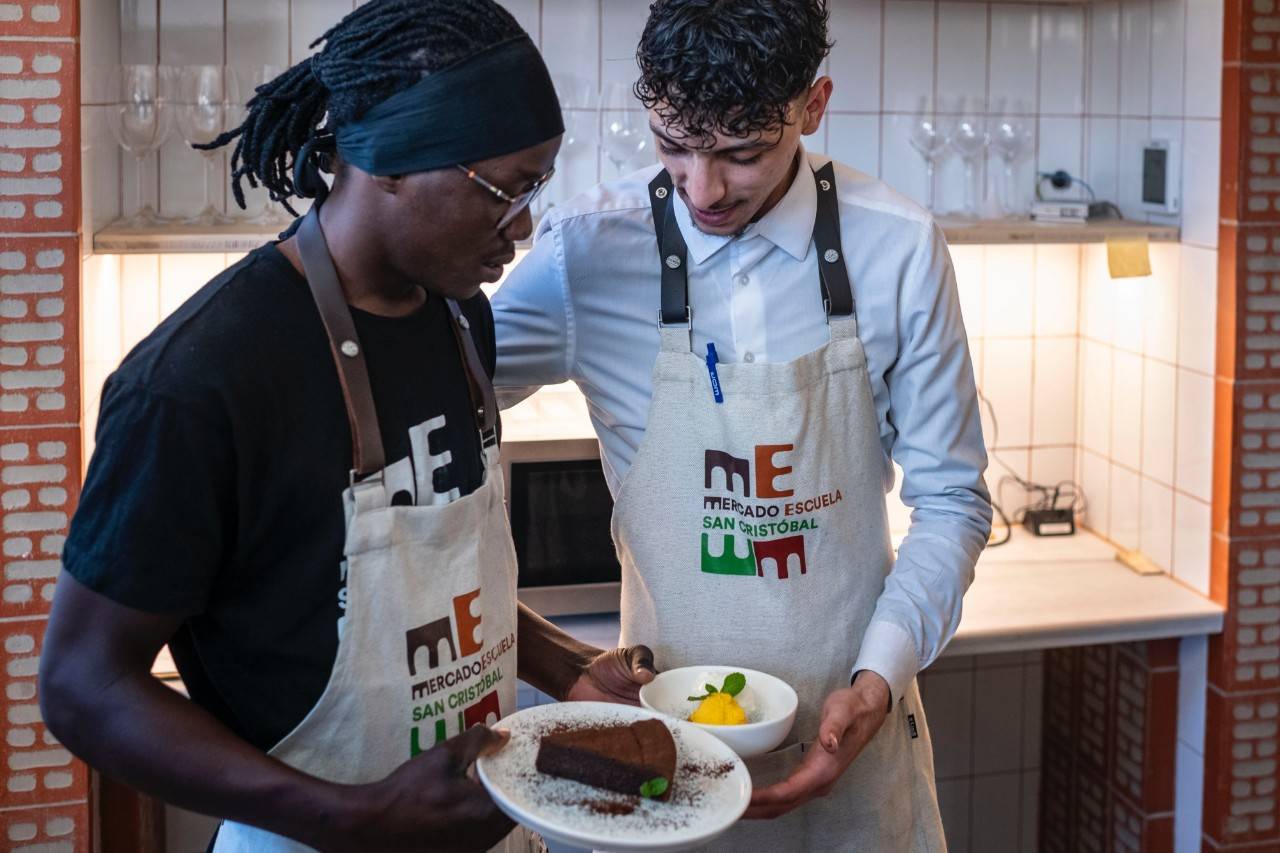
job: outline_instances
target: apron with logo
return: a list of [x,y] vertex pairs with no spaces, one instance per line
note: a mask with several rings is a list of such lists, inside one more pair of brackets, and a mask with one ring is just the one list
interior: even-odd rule
[[[829,163],[812,176],[819,188],[814,238],[831,339],[823,348],[788,363],[717,364],[719,403],[707,359],[691,351],[692,313],[688,307],[686,247],[673,214],[671,177],[664,171],[649,185],[662,267],[661,346],[653,374],[653,392],[645,438],[617,496],[612,529],[622,565],[622,644],[649,644],[660,668],[703,665],[744,666],[777,675],[795,688],[800,702],[792,734],[777,751],[747,762],[757,789],[785,778],[815,744],[823,699],[848,684],[862,639],[893,562],[884,495],[884,464],[878,422],[840,241],[834,170]],[[774,821],[742,821],[708,848],[729,851],[859,851],[892,853],[945,850],[934,785],[931,743],[915,681],[830,793]]]
[[[340,784],[375,783],[418,754],[474,725],[492,725],[516,709],[516,563],[506,515],[496,439],[496,407],[492,389],[458,305],[449,299],[455,334],[472,395],[485,461],[484,483],[474,492],[446,504],[394,507],[383,475],[385,460],[363,353],[314,211],[300,225],[297,238],[306,274],[332,345],[351,424],[355,461],[351,487],[345,492],[347,604],[335,662],[324,693],[301,723],[271,750],[269,754],[308,774]],[[216,853],[309,850],[306,846],[254,827],[227,821],[221,827],[214,846]],[[515,845],[517,832],[504,843]]]

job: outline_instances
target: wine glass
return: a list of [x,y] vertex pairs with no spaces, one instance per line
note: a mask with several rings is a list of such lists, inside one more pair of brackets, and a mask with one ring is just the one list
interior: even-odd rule
[[994,123],[989,136],[990,147],[1003,162],[1003,170],[1000,191],[1000,206],[1005,215],[1009,217],[1018,217],[1021,212],[1021,205],[1017,203],[1014,197],[1014,165],[1029,144],[1030,134],[1023,120],[1015,115],[1005,113]]
[[110,82],[110,104],[107,114],[110,131],[118,144],[135,159],[135,183],[137,207],[131,216],[123,219],[121,223],[125,228],[149,228],[163,223],[154,207],[145,199],[145,160],[160,148],[172,129],[172,114],[164,96],[168,92],[166,82],[172,71],[164,66],[127,64],[114,67]]
[[594,87],[592,81],[579,75],[571,73],[558,73],[552,77],[562,111],[589,110],[593,107],[594,95]]
[[609,83],[602,94],[601,101],[603,148],[607,157],[614,165],[620,178],[624,173],[624,168],[632,159],[651,147],[650,133],[644,113],[638,109],[638,103],[629,85]]
[[968,216],[977,217],[979,213],[978,206],[977,165],[982,154],[988,143],[988,136],[980,118],[962,114],[955,121],[948,136],[948,141],[951,147],[962,159],[964,166],[964,180],[963,213]]
[[[268,190],[264,186],[252,187],[245,182],[242,186],[245,204],[242,212],[238,212],[229,206],[229,213],[241,221],[256,226],[262,226],[269,230],[278,230],[288,226],[293,218],[281,205],[271,202]],[[251,67],[237,67],[237,77],[241,84],[238,102],[233,110],[234,116],[229,116],[228,126],[232,126],[243,121],[247,111],[247,102],[257,94],[257,90],[290,69],[288,65],[264,64]]]
[[535,202],[534,216],[542,214],[557,202],[569,198],[574,182],[570,177],[578,172],[573,165],[589,153],[592,157],[591,172],[595,172],[594,153],[596,141],[596,88],[593,80],[571,73],[553,74],[553,81],[561,107],[565,128],[558,156],[557,180]]
[[[178,127],[185,142],[192,146],[210,143],[226,130],[241,113],[238,83],[235,70],[231,66],[217,65],[191,65],[181,69],[179,84]],[[205,162],[204,203],[201,211],[187,221],[191,224],[208,225],[228,224],[232,219],[220,211],[212,202],[211,184],[221,185],[221,174],[217,166],[221,151],[214,150],[200,150]]]
[[927,174],[927,194],[932,201],[934,190],[936,163],[947,146],[947,139],[932,114],[926,110],[926,100],[922,99],[920,108],[914,120],[910,131],[909,142],[925,161]]

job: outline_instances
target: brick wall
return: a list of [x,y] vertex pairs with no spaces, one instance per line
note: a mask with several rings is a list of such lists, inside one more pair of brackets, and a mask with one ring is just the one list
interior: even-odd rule
[[1206,720],[1203,846],[1213,850],[1277,849],[1280,845],[1280,773],[1276,758],[1280,710],[1280,451],[1280,282],[1280,156],[1280,47],[1276,35],[1280,19],[1274,0],[1228,0],[1226,5],[1223,83],[1218,342],[1216,378],[1216,418],[1211,585],[1214,598],[1229,607],[1223,633],[1210,641]]
[[1083,853],[1087,851],[1172,851],[1174,839],[1174,761],[1177,723],[1178,641],[1166,641],[1052,650],[1045,655],[1040,850],[1055,853]]
[[78,493],[80,471],[79,316],[79,132],[77,5],[73,0],[0,0],[0,630],[3,740],[0,744],[0,851],[87,851],[91,849],[88,772],[43,727],[36,697],[37,664],[67,524]]

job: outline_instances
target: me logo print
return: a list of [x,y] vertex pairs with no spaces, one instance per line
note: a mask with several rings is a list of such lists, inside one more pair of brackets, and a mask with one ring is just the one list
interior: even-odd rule
[[[701,536],[701,572],[710,574],[766,577],[766,563],[771,563],[778,580],[787,580],[795,570],[802,576],[808,573],[804,532],[818,529],[818,520],[813,513],[832,507],[843,499],[839,489],[808,499],[795,501],[795,485],[779,482],[795,473],[786,456],[796,451],[793,444],[764,444],[755,446],[752,458],[739,458],[725,451],[708,449],[704,453],[704,463],[703,532]],[[750,476],[754,462],[755,480]]]
[[[792,467],[775,465],[777,454],[793,452],[794,444],[779,445],[757,445],[755,452],[757,475],[757,496],[761,498],[775,498],[788,497],[794,494],[794,489],[780,490],[776,484],[777,479],[792,473]],[[711,490],[713,482],[713,474],[718,470],[723,472],[726,490],[732,491],[737,483],[742,484],[744,497],[751,497],[750,462],[721,451],[706,450],[705,455],[705,489]]]
[[[428,652],[428,669],[436,669],[440,667],[439,648],[441,642],[447,643],[450,654],[450,664],[458,660],[460,646],[462,656],[466,657],[478,653],[483,646],[479,634],[482,617],[471,613],[471,604],[479,597],[480,589],[453,598],[453,614],[406,631],[406,644],[409,672],[412,677],[417,677],[416,655],[424,646]],[[420,695],[426,684],[425,682],[413,686],[415,698]],[[455,620],[457,625],[457,646],[454,640],[454,628]]]
[[[413,756],[434,744],[475,725],[492,725],[502,716],[497,686],[503,677],[498,662],[502,655],[515,648],[515,635],[510,634],[486,650],[481,635],[482,615],[474,611],[481,591],[477,589],[452,598],[450,614],[405,631],[407,665],[410,678],[419,678],[425,656],[425,678],[411,685],[411,697],[422,702],[413,706],[409,753]],[[429,725],[433,738],[424,744],[420,724]],[[442,653],[442,646],[447,652],[447,660]]]

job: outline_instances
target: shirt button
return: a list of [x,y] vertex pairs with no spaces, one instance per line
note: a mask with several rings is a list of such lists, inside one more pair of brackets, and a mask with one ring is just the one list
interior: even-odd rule
[[748,351],[744,353],[743,360],[747,363],[753,363],[755,359],[754,353]]
[[744,287],[748,285],[750,281],[749,276],[740,272],[739,274],[735,275],[733,279],[736,284]]

